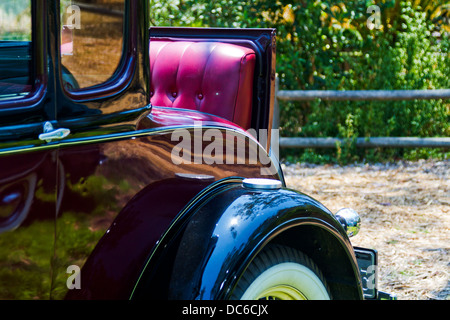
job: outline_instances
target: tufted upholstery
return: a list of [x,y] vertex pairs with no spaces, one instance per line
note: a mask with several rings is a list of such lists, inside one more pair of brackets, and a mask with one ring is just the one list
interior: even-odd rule
[[151,38],[150,44],[151,103],[156,106],[161,106],[196,110],[222,117],[233,122],[246,129],[250,128],[251,122],[253,82],[255,63],[255,53],[252,49],[232,44],[216,42],[169,41]]

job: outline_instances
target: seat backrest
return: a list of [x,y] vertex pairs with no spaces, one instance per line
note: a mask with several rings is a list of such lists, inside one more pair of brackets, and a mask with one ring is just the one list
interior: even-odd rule
[[150,43],[150,63],[151,85],[150,91],[152,105],[196,110],[222,117],[235,123],[245,129],[249,129],[251,124],[253,81],[256,57],[254,50],[242,46],[226,43],[207,41],[174,41],[151,38]]

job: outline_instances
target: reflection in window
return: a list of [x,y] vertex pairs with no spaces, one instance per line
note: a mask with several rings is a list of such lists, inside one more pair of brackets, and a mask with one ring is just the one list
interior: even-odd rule
[[30,92],[32,87],[30,78],[31,58],[31,48],[30,44],[32,31],[31,22],[31,2],[24,0],[2,0],[0,3],[0,101],[25,95]]
[[30,1],[18,0],[2,0],[0,3],[0,40],[5,41],[31,41],[31,6]]
[[63,77],[66,89],[72,91],[81,88],[85,88],[104,83],[113,75],[120,61],[122,51],[124,14],[124,0],[90,0],[79,1],[61,0],[61,52],[63,68]]

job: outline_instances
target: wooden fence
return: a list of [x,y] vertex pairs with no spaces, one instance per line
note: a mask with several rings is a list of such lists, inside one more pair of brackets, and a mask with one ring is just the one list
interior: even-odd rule
[[[309,101],[317,99],[333,101],[359,101],[368,100],[385,101],[394,100],[443,99],[447,100],[450,99],[450,89],[432,90],[357,90],[347,91],[319,90],[289,91],[283,90],[279,91],[279,83],[277,78],[275,89],[276,94],[274,116],[274,128],[279,128],[279,111],[278,100],[285,101]],[[450,148],[450,137],[423,138],[411,137],[373,137],[369,138],[356,138],[356,146],[362,148],[375,148],[379,147],[392,148]],[[317,138],[279,137],[279,148],[336,148],[337,143],[345,141],[343,139],[333,138]]]

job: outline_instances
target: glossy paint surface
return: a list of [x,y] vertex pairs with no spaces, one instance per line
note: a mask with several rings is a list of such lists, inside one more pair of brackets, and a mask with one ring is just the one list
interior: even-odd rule
[[[334,238],[334,245],[351,257],[352,248],[341,226],[334,218],[332,213],[312,198],[292,190],[260,190],[244,187],[239,179],[222,181],[216,188],[198,200],[194,206],[185,212],[176,223],[178,227],[173,226],[174,231],[158,244],[164,248],[147,266],[133,294],[133,299],[164,299],[199,300],[229,299],[233,288],[243,271],[254,256],[264,245],[286,230],[299,227],[315,227],[324,230]],[[354,265],[342,263],[340,268],[350,275],[350,279],[358,279],[358,270]],[[358,281],[354,280],[352,284],[355,296],[362,295],[358,290]],[[162,288],[156,292],[151,288]]]
[[[246,150],[268,156],[256,140],[235,124],[215,116],[194,111],[153,107],[149,106],[148,81],[149,66],[148,53],[147,2],[126,1],[126,38],[122,61],[114,77],[98,86],[68,93],[64,86],[67,76],[60,60],[60,25],[58,0],[33,2],[33,58],[34,88],[28,97],[0,102],[1,123],[0,128],[0,299],[128,299],[148,258],[179,212],[202,190],[218,180],[234,176],[280,178],[272,163],[250,162],[248,153],[243,155],[238,152],[238,144]],[[192,161],[176,164],[173,160],[173,150],[181,141],[172,135],[176,129],[190,135],[192,143],[201,137],[200,149],[192,153]],[[47,121],[51,122],[54,128],[68,128],[71,134],[63,140],[46,142],[37,139]],[[205,132],[214,129],[217,141],[224,148],[221,156],[203,151],[211,145],[211,140],[203,139]],[[226,149],[226,142],[232,138],[237,144],[230,149]],[[200,121],[203,129],[197,128]]]
[[[94,230],[101,238],[82,269],[81,290],[71,290],[67,298],[83,299],[87,298],[100,299],[119,298],[127,299],[150,253],[177,215],[196,194],[213,182],[231,176],[261,176],[261,165],[226,165],[190,164],[174,165],[171,160],[171,152],[176,142],[170,141],[171,132],[161,132],[157,130],[152,134],[134,139],[98,144],[93,146],[102,162],[93,168],[92,174],[77,181],[73,188],[79,190],[85,188],[86,197],[78,200],[91,206],[82,206],[90,211],[83,213],[78,212],[58,219],[57,225],[61,227],[61,242],[67,234],[74,235],[85,232],[75,221],[80,218],[79,224],[84,223],[86,228]],[[74,256],[66,256],[60,269],[62,283],[64,279],[64,266],[78,263]],[[64,256],[69,250],[58,245],[58,251]],[[69,200],[69,195],[65,200],[72,207],[76,200]],[[78,152],[77,148],[69,148],[67,153]],[[61,160],[66,152],[61,149]]]
[[55,229],[54,220],[56,213],[56,162],[55,151],[48,152],[38,152],[24,156],[20,155],[5,157],[0,157],[0,291],[0,299],[50,299],[51,272],[51,260],[53,253],[54,235]]
[[[260,145],[256,138],[234,123],[214,115],[192,110],[151,106],[149,90],[148,1],[126,1],[123,57],[114,76],[100,85],[76,91],[67,91],[65,85],[68,75],[60,60],[60,9],[57,0],[33,1],[33,63],[34,87],[25,98],[0,101],[0,299],[126,299],[147,296],[147,288],[153,288],[167,298],[227,299],[240,273],[260,247],[285,229],[303,224],[318,225],[330,232],[353,262],[348,241],[331,213],[309,197],[287,190],[276,192],[255,192],[241,187],[242,178],[269,178],[284,181],[279,167],[266,154],[267,145]],[[170,31],[163,28],[153,30],[153,36],[216,39],[251,44],[257,54],[255,86],[251,122],[254,129],[270,129],[274,80],[274,30],[175,29]],[[56,129],[63,128],[71,131],[63,140],[43,141],[38,138],[47,121]]]
[[[32,25],[33,29],[32,42],[27,44],[29,56],[25,59],[19,54],[15,63],[25,65],[33,76],[32,87],[28,95],[21,97],[2,98],[0,102],[0,299],[49,299],[52,278],[51,267],[54,244],[54,219],[56,214],[57,200],[56,182],[57,178],[57,150],[38,150],[25,154],[19,153],[24,150],[29,150],[40,143],[37,137],[42,131],[43,122],[54,120],[54,108],[43,100],[46,93],[46,77],[45,70],[48,61],[42,59],[46,44],[45,36],[43,30],[47,28],[47,18],[43,19],[33,19]],[[34,16],[46,17],[46,0],[38,3],[32,1],[30,10]],[[16,77],[17,73],[10,73],[2,67],[3,77]],[[23,43],[13,47],[14,51],[23,49]]]

